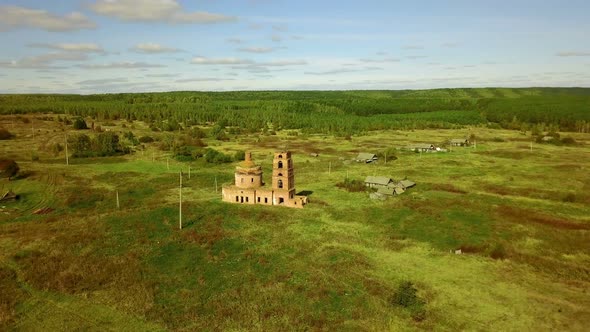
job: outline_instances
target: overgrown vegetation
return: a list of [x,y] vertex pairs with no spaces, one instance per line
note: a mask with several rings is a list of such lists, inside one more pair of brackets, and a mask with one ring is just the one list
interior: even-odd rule
[[418,290],[417,290],[412,282],[408,281],[402,281],[398,287],[392,298],[392,303],[395,305],[400,306],[408,310],[415,321],[421,321],[426,319],[425,301],[422,300],[417,294]]
[[[590,249],[587,245],[590,181],[587,175],[589,134],[557,132],[557,128],[499,129],[500,123],[460,129],[358,131],[363,135],[334,134],[313,135],[302,129],[280,129],[271,116],[257,130],[225,121],[191,122],[191,118],[178,119],[179,131],[160,130],[161,122],[122,118],[95,120],[95,131],[75,132],[64,120],[77,118],[75,114],[60,115],[61,123],[53,114],[0,116],[0,126],[10,128],[16,139],[0,142],[2,155],[19,162],[21,173],[11,181],[0,180],[0,194],[11,190],[22,198],[0,203],[0,330],[264,330],[359,330],[392,331],[415,330],[586,330],[590,319],[590,297],[584,287],[590,282]],[[310,198],[304,209],[221,203],[221,187],[234,181],[234,166],[244,158],[244,151],[251,151],[255,162],[262,166],[268,188],[273,153],[284,148],[293,152],[297,193]],[[371,200],[362,180],[369,175],[412,179],[420,185],[405,194],[383,201]],[[66,167],[64,134],[71,138],[67,147],[71,155],[77,134],[87,134],[86,146],[132,147],[135,152],[111,157],[70,160]],[[448,153],[421,154],[396,152],[393,148],[420,142],[445,142],[454,137],[477,137],[477,147],[454,148]],[[566,148],[552,144],[530,144],[532,129],[540,135],[554,133],[577,141]],[[354,163],[356,154],[365,151],[382,155],[376,164]],[[221,108],[218,115],[254,112],[248,100],[241,109]],[[179,174],[182,174],[183,230],[179,230]],[[342,122],[375,117],[346,114],[335,106],[330,110],[342,112]],[[375,91],[360,93],[363,98],[383,98]],[[146,117],[155,110],[154,105],[136,111]],[[97,138],[99,134],[117,135],[118,140]],[[482,95],[496,90],[475,88],[473,92]],[[471,90],[440,90],[444,94]],[[391,114],[384,116],[404,118],[407,114]],[[291,115],[281,112],[287,124]],[[505,89],[503,94],[522,90]]]
[[79,134],[70,139],[69,142],[73,151],[72,156],[76,158],[99,157],[119,155],[129,153],[129,148],[122,145],[119,140],[119,136],[112,132],[103,132],[92,138],[85,134]]
[[81,130],[88,129],[86,122],[83,118],[76,118],[73,123],[73,128],[77,130]]
[[20,169],[18,165],[14,160],[6,159],[0,159],[0,178],[8,178],[9,180],[13,177],[17,175]]
[[365,184],[363,180],[345,178],[343,182],[338,182],[336,185],[337,187],[342,188],[348,191],[349,192],[363,192],[371,190]]

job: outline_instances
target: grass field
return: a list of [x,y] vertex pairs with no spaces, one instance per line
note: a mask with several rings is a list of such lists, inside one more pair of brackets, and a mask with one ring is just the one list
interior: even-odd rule
[[[288,149],[294,153],[296,190],[311,192],[305,209],[234,205],[221,202],[221,185],[233,181],[234,164],[211,165],[200,159],[189,164],[177,162],[150,142],[144,150],[120,157],[72,159],[66,167],[64,153],[52,154],[50,144],[64,141],[69,128],[48,118],[28,114],[29,124],[7,115],[0,117],[0,125],[16,135],[15,139],[0,141],[1,156],[18,160],[22,175],[14,181],[0,180],[0,191],[11,189],[22,196],[18,202],[0,202],[0,330],[327,330],[350,331],[477,330],[524,331],[555,330],[584,331],[590,323],[590,134],[566,133],[578,142],[572,146],[531,143],[531,137],[520,132],[475,127],[453,130],[377,131],[347,140],[331,136],[294,134],[233,136],[226,142],[204,139],[208,145],[226,153],[248,149],[263,167],[268,184],[273,151]],[[383,201],[370,200],[368,193],[348,192],[335,186],[346,178],[363,180],[368,175],[383,175],[398,179],[407,177],[418,184],[403,195]],[[401,151],[375,164],[362,164],[352,161],[358,152],[377,152],[414,143],[439,143],[473,134],[477,137],[477,148],[454,148],[448,153],[421,154]],[[420,306],[399,306],[393,300],[403,282],[412,282]],[[183,209],[184,229],[178,230],[178,170],[184,170]],[[153,133],[139,120],[123,129],[124,122],[116,121],[112,131],[132,130],[138,136]],[[55,210],[38,216],[32,212],[47,207]],[[121,202],[116,209],[116,191]]]

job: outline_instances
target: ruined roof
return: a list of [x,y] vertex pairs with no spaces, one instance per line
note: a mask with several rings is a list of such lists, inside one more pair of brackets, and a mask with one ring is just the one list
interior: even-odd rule
[[15,194],[12,190],[9,190],[6,192],[1,196],[0,197],[0,201],[11,200],[15,200],[19,198],[19,196]]
[[416,185],[414,182],[406,179],[407,180],[402,180],[398,183],[404,188],[410,188]]
[[409,149],[429,149],[433,147],[435,145],[431,144],[416,144],[414,145],[408,146]]
[[385,186],[394,181],[390,178],[382,176],[367,176],[365,180],[365,183],[369,183],[382,185]]
[[380,187],[377,189],[377,193],[384,195],[394,196],[395,189],[393,188],[384,187]]
[[369,153],[359,153],[357,157],[355,158],[358,160],[372,160],[377,158],[375,154]]

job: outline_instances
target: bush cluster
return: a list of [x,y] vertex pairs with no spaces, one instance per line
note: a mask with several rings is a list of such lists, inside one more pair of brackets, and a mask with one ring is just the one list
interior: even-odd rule
[[125,154],[130,152],[129,148],[121,145],[118,135],[112,132],[103,132],[98,134],[95,138],[91,138],[87,135],[83,134],[78,135],[69,140],[73,152],[72,156],[76,158],[97,157],[101,157],[119,155]]

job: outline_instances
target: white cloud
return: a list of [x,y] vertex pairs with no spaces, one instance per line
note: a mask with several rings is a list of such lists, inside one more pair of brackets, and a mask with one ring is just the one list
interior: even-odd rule
[[86,69],[125,69],[148,68],[158,68],[165,67],[164,65],[139,62],[112,62],[114,63],[100,64],[96,64],[80,65],[79,67]]
[[5,30],[11,30],[19,28],[37,28],[53,32],[78,30],[85,29],[93,29],[97,27],[95,23],[91,21],[84,15],[78,12],[73,12],[63,16],[52,14],[44,10],[39,10],[10,5],[0,6],[0,31]]
[[349,69],[337,69],[333,70],[320,72],[306,72],[303,74],[310,75],[329,75],[340,74],[345,73],[356,72],[359,70]]
[[454,48],[459,46],[461,44],[454,42],[446,42],[442,44],[441,43],[441,47],[448,48]]
[[360,62],[367,63],[388,63],[399,62],[400,60],[401,59],[393,58],[390,57],[388,58],[375,59],[369,58],[363,58],[359,59]]
[[226,41],[230,43],[239,44],[243,43],[244,41],[242,39],[234,37],[230,37],[232,38],[227,38]]
[[4,68],[25,69],[47,69],[51,68],[56,69],[60,67],[52,66],[54,62],[65,61],[83,61],[88,59],[87,55],[82,53],[62,53],[51,53],[35,56],[22,58],[18,60],[0,61],[0,67]]
[[157,78],[169,78],[176,77],[180,76],[180,74],[147,74],[146,77]]
[[288,27],[286,25],[282,24],[280,25],[272,25],[272,29],[275,31],[277,31],[284,32],[288,30]]
[[403,49],[408,50],[410,50],[423,49],[424,47],[420,45],[407,45],[403,47]]
[[180,79],[175,81],[175,82],[180,83],[201,82],[217,82],[234,80],[235,79],[227,78],[190,78],[186,79]]
[[264,66],[285,66],[302,65],[306,65],[308,61],[302,60],[277,60],[273,61],[257,63],[257,65]]
[[559,52],[555,55],[557,56],[562,57],[585,57],[590,56],[590,52],[569,51],[568,51],[566,52]]
[[181,5],[175,0],[99,0],[89,6],[95,13],[107,16],[115,17],[121,20],[126,21],[159,22],[163,22],[177,24],[190,23],[205,24],[237,21],[235,17],[206,12],[185,12]]
[[280,42],[284,39],[279,35],[275,34],[271,36],[271,40],[274,42]]
[[62,43],[58,44],[42,43],[33,43],[26,46],[37,48],[43,48],[59,50],[65,52],[93,53],[105,53],[104,49],[98,45],[93,43]]
[[243,47],[243,48],[236,49],[241,52],[256,53],[269,53],[274,51],[275,50],[274,48],[262,47]]
[[174,53],[182,51],[180,49],[167,47],[158,44],[152,43],[140,43],[135,46],[130,50],[132,50],[139,53],[151,54],[164,53]]
[[207,65],[236,65],[249,64],[253,64],[254,62],[250,60],[230,57],[226,58],[214,58],[198,57],[194,57],[191,61],[192,64]]
[[77,84],[82,85],[99,85],[117,83],[121,83],[128,82],[128,78],[107,78],[109,79],[104,79],[86,80],[78,82]]

